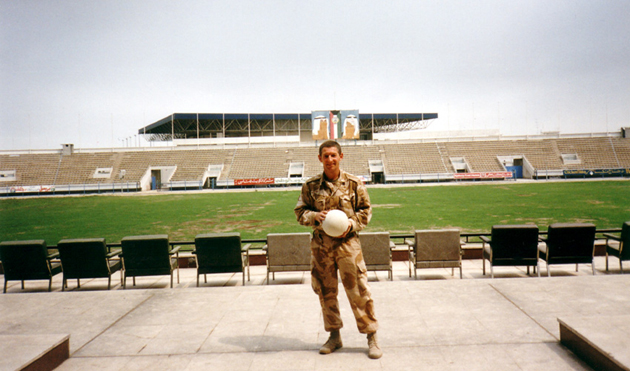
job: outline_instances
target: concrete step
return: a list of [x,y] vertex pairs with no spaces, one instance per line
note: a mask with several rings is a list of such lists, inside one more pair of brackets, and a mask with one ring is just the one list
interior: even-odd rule
[[4,334],[0,336],[0,370],[19,370],[32,371],[39,370],[44,371],[53,370],[69,358],[69,339],[70,335],[64,334],[18,334],[14,335]]
[[560,342],[596,370],[606,370],[613,371],[630,370],[630,315],[609,316],[570,317],[558,318],[560,329]]

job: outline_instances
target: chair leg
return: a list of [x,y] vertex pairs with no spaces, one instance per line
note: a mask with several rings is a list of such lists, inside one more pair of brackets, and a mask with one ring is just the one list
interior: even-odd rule
[[605,269],[607,273],[609,271],[608,256],[608,251],[606,251],[605,256],[606,263],[605,268],[607,269]]
[[3,293],[6,293],[7,288],[7,284],[8,282],[6,279],[4,283],[4,288]]
[[173,272],[171,272],[170,277],[170,287],[172,290],[173,286]]
[[23,291],[25,287],[24,283],[24,280],[21,280],[21,288]]
[[137,285],[136,284],[136,278],[134,275],[132,278],[133,282],[133,286]]
[[540,278],[540,271],[539,262],[537,261],[535,268],[535,269],[537,272],[538,277]]
[[486,273],[485,264],[485,260],[482,256],[482,264],[483,269],[482,271],[484,276]]
[[80,279],[77,279],[77,287],[80,288]]
[[108,290],[112,289],[111,288],[111,273],[110,276],[108,278]]
[[530,266],[527,266],[527,275],[531,274],[530,273]]
[[451,275],[454,276],[454,267],[452,267],[452,271]]
[[66,290],[64,289],[67,288],[67,282],[66,278],[63,278],[62,283],[62,292]]
[[575,271],[578,272],[578,265],[576,262],[576,267]]
[[199,273],[197,273],[196,282],[196,286],[199,287]]
[[269,268],[267,271],[267,284],[269,285],[270,284],[269,279]]
[[620,257],[619,261],[620,265],[620,273],[623,274],[623,270],[622,261]]
[[48,291],[51,292],[52,286],[52,275],[49,280],[49,286]]
[[243,269],[242,276],[242,283],[244,287],[245,285],[245,272]]
[[462,271],[462,267],[461,262],[459,266],[460,279],[464,278],[463,277]]
[[595,271],[594,258],[593,258],[591,263],[592,267],[592,272],[594,276],[596,274]]
[[204,283],[207,283],[207,274],[204,274]]
[[[126,289],[126,280],[127,276],[126,275],[126,271],[123,277],[122,276],[123,283],[122,282],[123,286],[123,289]],[[122,275],[122,273],[120,274]]]
[[550,267],[548,261],[547,263],[547,274],[549,278],[550,276]]

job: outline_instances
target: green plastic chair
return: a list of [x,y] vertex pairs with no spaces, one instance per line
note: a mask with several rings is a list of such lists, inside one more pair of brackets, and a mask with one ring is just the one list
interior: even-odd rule
[[49,254],[46,244],[44,240],[28,240],[24,241],[7,241],[0,243],[0,256],[4,271],[4,288],[3,292],[6,293],[8,280],[18,280],[22,283],[21,288],[24,289],[24,280],[42,280],[49,279],[49,284],[48,290],[50,293],[52,286],[52,280],[55,275],[61,273],[62,269],[60,262],[52,261],[60,256],[57,252]]
[[135,287],[135,276],[141,276],[170,275],[170,287],[173,288],[173,271],[177,268],[177,281],[179,284],[179,266],[178,262],[179,254],[179,246],[171,250],[168,235],[143,235],[141,236],[132,236],[124,237],[121,241],[124,276],[123,281],[123,288],[126,288],[126,280],[129,275],[133,278],[133,284]]
[[199,275],[204,274],[204,282],[207,282],[206,274],[223,273],[237,273],[242,272],[242,281],[245,286],[245,269],[247,269],[248,281],[250,280],[249,269],[249,251],[250,243],[242,247],[241,242],[240,233],[206,233],[195,236],[195,249],[192,253],[196,255],[197,271],[197,286],[199,286]]
[[490,263],[491,277],[494,278],[494,266],[526,266],[528,275],[530,270],[530,266],[534,266],[534,273],[538,272],[539,277],[541,272],[538,268],[538,251],[539,229],[536,225],[493,225],[491,231],[491,238],[484,236],[479,236],[483,243],[482,258],[483,272],[484,276],[486,272],[485,265],[486,259]]
[[608,271],[608,258],[609,254],[615,256],[619,259],[619,262],[621,274],[623,274],[623,267],[622,262],[625,260],[630,260],[630,221],[626,221],[622,226],[621,236],[618,236],[607,233],[603,235],[606,237],[606,271]]
[[545,261],[547,265],[547,275],[550,276],[550,265],[555,264],[575,264],[578,272],[578,264],[584,263],[591,264],[593,276],[595,273],[595,267],[593,262],[596,227],[593,223],[555,223],[548,226],[547,238],[541,240],[545,242],[545,246],[539,246],[539,258]]
[[[63,281],[62,292],[67,287],[67,279],[77,279],[77,287],[80,288],[80,279],[93,278],[108,278],[108,291],[111,287],[111,275],[122,269],[122,263],[120,259],[113,259],[120,254],[120,250],[109,252],[107,250],[106,242],[104,238],[93,238],[91,239],[65,239],[60,241],[57,246],[60,256],[61,262],[63,269]],[[122,271],[121,273],[121,285],[122,283]]]

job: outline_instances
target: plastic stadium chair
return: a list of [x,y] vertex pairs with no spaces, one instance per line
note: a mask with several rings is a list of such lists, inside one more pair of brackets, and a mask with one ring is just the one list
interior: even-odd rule
[[53,276],[62,272],[61,264],[52,260],[58,258],[59,254],[55,253],[49,254],[44,240],[28,240],[24,241],[7,241],[0,243],[0,256],[4,271],[4,293],[6,293],[8,280],[20,280],[22,289],[24,289],[24,280],[40,280],[49,279],[49,284],[48,291],[51,291]]
[[393,242],[390,239],[389,232],[359,232],[359,237],[362,251],[366,266],[368,271],[375,271],[384,270],[388,272],[388,278],[393,281],[392,260],[392,250],[395,246]]
[[527,274],[529,274],[529,267],[534,266],[534,274],[538,268],[538,276],[540,276],[540,271],[538,265],[538,250],[539,228],[534,225],[493,225],[491,232],[491,238],[484,236],[480,237],[483,242],[482,263],[483,261],[483,273],[485,276],[485,261],[488,260],[490,264],[491,277],[494,278],[493,266],[527,266]]
[[548,226],[548,234],[546,239],[541,239],[545,244],[545,246],[539,246],[539,258],[547,262],[547,275],[550,276],[550,271],[549,266],[552,264],[575,264],[577,273],[579,263],[591,264],[593,276],[595,273],[595,269],[593,261],[595,235],[596,231],[596,225],[589,223],[556,223]]
[[250,281],[249,268],[249,251],[250,243],[242,247],[241,242],[240,233],[209,233],[205,234],[200,234],[195,237],[195,249],[192,253],[196,255],[197,269],[197,286],[199,286],[199,275],[204,274],[204,282],[207,282],[206,274],[221,273],[235,273],[242,272],[242,281],[245,286],[245,269],[247,269],[248,279]]
[[125,237],[121,240],[123,265],[124,273],[123,288],[126,288],[126,280],[128,276],[133,277],[133,284],[135,287],[135,276],[170,275],[170,287],[173,288],[173,271],[177,268],[177,281],[179,284],[179,266],[178,262],[179,252],[179,246],[171,250],[168,235],[144,235],[142,236],[131,236]]
[[462,255],[460,236],[459,230],[455,229],[447,229],[443,230],[415,230],[415,240],[404,240],[408,246],[409,260],[409,275],[411,278],[411,271],[414,270],[414,278],[417,278],[417,269],[424,268],[452,268],[452,275],[454,275],[454,268],[459,268],[460,274],[460,278],[462,278],[462,265],[461,261]]
[[612,234],[606,233],[604,235],[606,238],[606,271],[608,271],[608,258],[609,254],[615,256],[619,259],[619,262],[621,274],[623,274],[623,267],[622,262],[625,260],[630,260],[630,221],[626,221],[622,226],[621,236],[617,236]]
[[304,271],[311,271],[311,251],[310,249],[311,237],[310,233],[303,232],[301,233],[273,233],[267,235],[267,244],[262,248],[266,252],[267,262],[267,283],[269,283],[269,273],[273,273],[271,278],[275,280],[275,272]]
[[[60,256],[61,262],[63,269],[63,281],[62,292],[67,287],[67,279],[77,279],[77,287],[80,287],[80,279],[93,278],[108,278],[108,291],[111,287],[111,277],[113,273],[120,271],[122,267],[122,261],[116,257],[120,254],[120,250],[109,252],[108,253],[105,238],[93,238],[91,239],[65,239],[60,241],[57,246]],[[121,283],[122,284],[123,274],[121,270]]]

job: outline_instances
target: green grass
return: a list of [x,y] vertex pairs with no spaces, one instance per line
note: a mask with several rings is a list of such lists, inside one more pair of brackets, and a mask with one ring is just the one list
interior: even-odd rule
[[[0,241],[32,239],[45,239],[50,246],[65,238],[105,237],[108,242],[119,242],[124,236],[146,234],[168,234],[171,240],[193,240],[197,233],[239,231],[243,239],[264,238],[268,233],[310,231],[297,223],[293,211],[299,192],[293,190],[272,192],[214,192],[183,194],[139,195],[127,196],[113,195],[65,197],[0,199]],[[392,233],[410,233],[416,229],[456,227],[465,232],[488,232],[493,224],[512,224],[535,223],[544,231],[553,222],[592,222],[599,228],[620,228],[622,223],[630,219],[630,181],[613,181],[559,182],[480,184],[469,183],[445,186],[369,188],[374,211],[368,231],[388,231]]]

